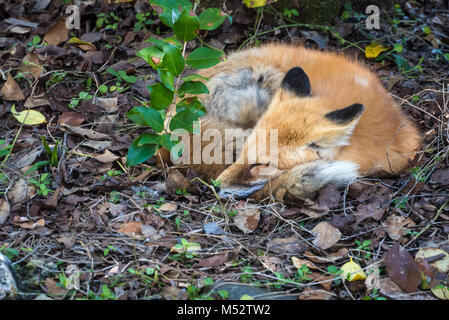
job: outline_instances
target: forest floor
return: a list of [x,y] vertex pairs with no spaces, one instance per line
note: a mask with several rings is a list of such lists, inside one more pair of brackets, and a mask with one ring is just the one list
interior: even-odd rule
[[[437,299],[423,284],[418,288],[422,270],[432,280],[430,285],[443,297],[449,268],[449,132],[449,10],[444,1],[402,1],[400,6],[381,9],[380,29],[366,30],[364,8],[346,6],[332,26],[305,26],[296,20],[296,11],[281,11],[269,6],[262,10],[248,9],[238,1],[222,9],[232,16],[232,24],[227,20],[219,29],[201,34],[203,40],[226,53],[252,45],[275,41],[294,43],[325,50],[342,52],[365,62],[380,78],[404,111],[422,132],[424,143],[409,171],[400,176],[381,179],[370,177],[362,178],[346,190],[338,190],[330,186],[323,189],[316,200],[301,203],[257,202],[250,200],[220,202],[203,186],[198,194],[181,187],[179,174],[157,167],[154,157],[144,164],[125,168],[127,149],[135,137],[145,130],[132,125],[125,113],[149,98],[148,85],[155,83],[158,75],[136,53],[150,36],[167,36],[167,29],[152,13],[150,5],[144,1],[111,4],[97,0],[95,5],[81,6],[81,29],[66,31],[64,1],[7,1],[0,2],[0,180],[0,251],[12,261],[20,292],[17,298],[92,299],[230,299],[250,298],[302,299]],[[20,111],[30,108],[46,116],[46,124],[21,125],[10,112],[13,107]],[[348,282],[340,268],[351,259],[363,268],[369,278]],[[375,41],[386,49],[376,58],[367,59],[364,49]],[[108,67],[135,76],[137,81],[130,83],[107,72]],[[57,145],[59,154],[50,159],[42,138],[52,148]],[[187,53],[200,45],[199,40],[188,42]],[[100,84],[109,87],[104,94],[99,91]],[[42,40],[55,44],[42,46]],[[431,266],[444,265],[437,270]]]

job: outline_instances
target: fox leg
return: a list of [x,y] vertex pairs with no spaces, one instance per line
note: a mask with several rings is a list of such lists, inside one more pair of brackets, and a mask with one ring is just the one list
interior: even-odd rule
[[346,161],[331,161],[320,160],[312,162],[301,164],[284,173],[271,181],[261,190],[254,194],[255,199],[260,200],[272,196],[280,200],[300,198],[301,199],[313,197],[316,192],[328,184],[332,184],[338,187],[342,187],[348,184],[358,176],[358,166],[354,163]]

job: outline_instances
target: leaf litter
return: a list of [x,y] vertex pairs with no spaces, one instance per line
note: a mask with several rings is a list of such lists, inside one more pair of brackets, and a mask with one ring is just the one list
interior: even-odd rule
[[[447,299],[447,240],[449,215],[448,194],[447,86],[437,79],[447,78],[447,18],[434,7],[419,8],[427,14],[422,16],[412,7],[402,7],[421,25],[427,25],[431,30],[403,24],[398,27],[408,32],[409,41],[402,43],[404,59],[380,63],[377,59],[393,48],[400,49],[394,34],[384,42],[369,41],[347,20],[337,22],[336,29],[351,43],[365,41],[368,46],[356,52],[375,71],[423,133],[427,146],[410,167],[410,171],[393,178],[362,178],[345,191],[327,185],[316,198],[302,203],[277,202],[261,203],[250,201],[220,204],[204,185],[190,182],[195,175],[156,166],[158,159],[152,159],[144,165],[131,168],[123,167],[128,146],[141,130],[128,131],[129,122],[123,114],[149,97],[147,88],[158,75],[133,59],[150,32],[133,30],[137,3],[110,4],[106,9],[119,15],[117,29],[80,30],[79,38],[70,38],[60,8],[48,1],[37,2],[47,11],[24,11],[26,20],[16,16],[17,8],[26,8],[21,1],[5,1],[2,8],[11,16],[1,21],[0,45],[1,85],[0,122],[0,156],[17,139],[8,160],[0,173],[0,189],[6,196],[0,200],[0,238],[2,252],[15,252],[28,297],[38,296],[43,293],[54,299],[82,297],[87,288],[92,288],[92,294],[103,298],[110,288],[110,298],[140,299],[158,294],[167,299],[188,298],[187,288],[194,286],[205,292],[204,279],[226,282],[256,283],[270,293],[292,292],[300,299],[348,299],[377,298],[376,292],[389,299]],[[218,30],[203,34],[209,42],[226,52],[238,49],[247,39],[254,44],[254,15],[240,3],[232,24],[226,23]],[[291,27],[261,34],[257,40],[263,42],[281,40],[334,51],[345,48],[335,36],[322,31]],[[339,272],[348,260],[358,264],[368,277],[347,288],[339,281],[345,277]],[[137,81],[118,93],[115,78],[106,72],[107,68],[137,75]],[[32,110],[45,117],[22,126],[12,113]],[[57,164],[48,167],[52,155],[43,150],[42,135],[53,149],[59,140]],[[421,56],[426,57],[420,65],[424,71],[411,78],[397,68],[417,65]],[[267,14],[261,21],[261,28],[268,31],[277,27],[276,20]],[[85,14],[96,16],[103,8],[96,4],[85,8]],[[59,257],[60,268],[55,271],[53,255],[59,254],[63,249],[65,255]],[[181,246],[183,239],[193,245],[188,253]],[[80,99],[77,108],[68,107],[73,99]],[[97,92],[98,87],[106,82],[106,93]],[[92,278],[85,278],[82,273],[91,268]],[[64,289],[58,274],[68,278]],[[191,52],[197,45],[194,40],[187,48]],[[382,24],[383,32],[391,32],[388,26]],[[90,94],[92,98],[82,99],[83,92]],[[144,3],[143,10],[150,11],[150,4]],[[115,282],[125,283],[124,287],[114,287]],[[48,172],[50,181],[40,179]],[[42,41],[32,41],[38,35]]]

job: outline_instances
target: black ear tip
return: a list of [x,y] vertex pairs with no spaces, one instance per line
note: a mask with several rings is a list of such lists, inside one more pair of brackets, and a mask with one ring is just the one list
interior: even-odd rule
[[355,103],[357,104],[354,104],[350,106],[354,111],[357,115],[361,114],[365,109],[364,105],[359,103]]
[[282,87],[285,89],[293,92],[300,96],[309,95],[311,91],[311,87],[309,79],[307,75],[301,67],[297,66],[289,70],[285,76],[282,83]]
[[336,110],[329,113],[325,116],[327,119],[335,123],[340,124],[345,124],[350,122],[355,119],[360,117],[360,115],[364,112],[365,108],[363,104],[357,103],[354,104],[349,106],[342,109]]

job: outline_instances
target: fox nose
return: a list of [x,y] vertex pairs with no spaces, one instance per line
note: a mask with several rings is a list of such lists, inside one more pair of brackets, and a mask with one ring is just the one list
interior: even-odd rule
[[220,191],[220,186],[216,185],[213,186],[213,187],[216,193],[219,193]]

